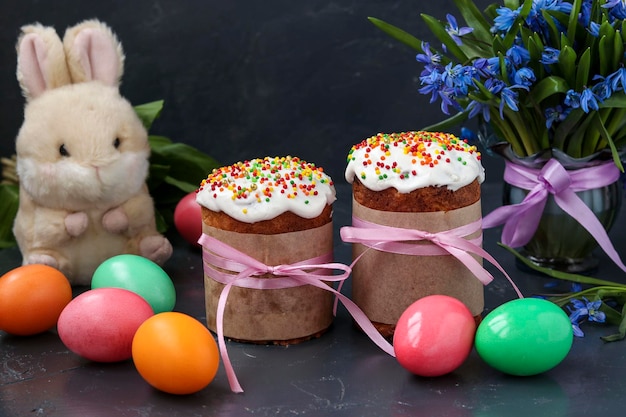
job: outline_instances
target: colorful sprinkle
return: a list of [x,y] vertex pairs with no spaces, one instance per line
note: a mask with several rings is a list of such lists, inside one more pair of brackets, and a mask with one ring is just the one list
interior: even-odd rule
[[481,155],[477,148],[449,133],[417,131],[390,134],[380,133],[370,137],[353,146],[348,153],[347,162],[346,179],[349,183],[355,176],[376,190],[388,187],[399,187],[408,192],[415,187],[433,185],[451,185],[458,186],[460,170],[469,174],[462,181],[471,181],[477,177],[481,183],[484,178],[484,171],[480,163]]
[[[289,199],[296,199],[301,195],[305,197],[315,196],[319,194],[317,190],[318,183],[324,186],[333,186],[333,182],[324,174],[323,169],[296,157],[288,156],[284,157],[268,157],[241,162],[213,170],[201,183],[198,191],[209,188],[212,192],[211,196],[217,200],[219,193],[230,193],[230,198],[234,201],[252,198],[258,203],[268,203],[272,201],[273,192],[277,189]],[[241,183],[235,187],[234,183],[244,178],[246,183]],[[308,205],[310,200],[306,199],[303,204]],[[247,209],[242,209],[243,214],[247,214]]]
[[[388,134],[381,133],[366,139],[352,147],[347,158],[349,163],[355,159],[353,155],[355,150],[366,149],[365,158],[370,158],[372,149],[380,149],[382,153],[376,163],[376,173],[381,177],[380,169],[398,171],[393,167],[384,162],[390,154],[389,150],[390,146],[402,147],[403,153],[412,155],[411,163],[429,167],[433,167],[441,162],[451,163],[450,158],[441,158],[446,152],[453,150],[475,155],[480,161],[480,154],[475,146],[470,145],[465,141],[458,138],[452,134],[435,132],[416,131]],[[362,165],[372,164],[371,159],[366,159]],[[457,161],[462,163],[463,159],[458,156]]]

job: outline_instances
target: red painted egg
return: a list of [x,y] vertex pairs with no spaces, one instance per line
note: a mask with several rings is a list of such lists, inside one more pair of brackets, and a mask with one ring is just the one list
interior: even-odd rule
[[119,288],[99,288],[84,292],[73,299],[62,312],[57,323],[57,328],[59,336],[66,347],[75,353],[87,359],[98,362],[115,362],[130,359],[132,355],[132,341],[136,331],[142,323],[154,314],[150,304],[143,298],[137,294],[128,290]]
[[451,372],[458,368],[467,358],[472,348],[476,329],[475,321],[470,311],[462,302],[455,298],[442,295],[432,295],[420,299],[409,306],[401,316],[396,326],[393,342],[397,360],[405,369],[419,376],[431,377],[443,375]]
[[202,220],[201,207],[196,201],[196,193],[192,192],[183,197],[176,206],[174,213],[174,224],[177,230],[185,240],[194,245],[198,245],[197,241],[200,237],[202,232]]

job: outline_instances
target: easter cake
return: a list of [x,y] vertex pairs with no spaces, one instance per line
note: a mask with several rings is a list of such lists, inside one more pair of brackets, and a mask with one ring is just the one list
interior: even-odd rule
[[[374,135],[353,146],[349,152],[345,174],[346,180],[353,185],[353,217],[378,225],[436,233],[454,229],[469,223],[474,224],[481,219],[480,185],[484,180],[484,170],[480,161],[481,157],[476,148],[451,134],[419,131]],[[353,257],[360,257],[353,270],[353,299],[364,311],[382,335],[391,336],[400,315],[412,302],[427,295],[440,294],[454,296],[466,304],[478,319],[485,305],[482,284],[453,256],[419,256],[371,250],[360,244],[353,244]],[[482,235],[479,230],[465,238],[480,242]]]
[[[215,169],[202,182],[196,196],[202,212],[203,233],[269,266],[289,265],[311,259],[332,261],[332,204],[335,200],[335,190],[331,178],[320,168],[294,156],[258,158]],[[223,331],[225,337],[239,341],[258,343],[292,344],[320,335],[331,325],[333,297],[331,292],[309,285],[272,289],[241,287],[235,284],[230,290],[223,313]],[[216,319],[219,299],[226,284],[215,278],[220,267],[204,264],[207,319],[208,328],[216,332]],[[277,274],[258,274],[260,279],[273,279]],[[211,252],[211,245],[203,245],[203,252]]]

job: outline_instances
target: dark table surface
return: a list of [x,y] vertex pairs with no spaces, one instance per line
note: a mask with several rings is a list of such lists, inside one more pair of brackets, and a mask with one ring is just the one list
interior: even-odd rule
[[[345,309],[340,307],[332,328],[319,339],[287,347],[228,343],[229,355],[245,392],[238,395],[230,392],[223,365],[210,386],[195,394],[180,396],[165,394],[150,387],[137,373],[131,361],[112,364],[92,363],[77,356],[66,349],[54,331],[31,337],[14,337],[0,332],[0,416],[248,416],[475,416],[622,416],[626,397],[626,342],[603,343],[599,337],[617,331],[612,326],[584,325],[586,337],[575,339],[570,353],[560,365],[543,374],[530,377],[511,377],[492,369],[473,351],[465,363],[453,373],[438,378],[422,378],[409,374],[391,357],[385,354],[354,326]],[[200,252],[173,235],[175,253],[164,267],[178,289],[175,310],[205,320],[202,270]],[[512,255],[497,246],[499,229],[485,231],[484,247],[504,266],[525,295],[543,292],[550,279],[527,273],[516,268]],[[517,296],[506,279],[491,266],[485,265],[497,278],[485,288],[486,312]],[[334,216],[335,231],[350,222],[350,188],[345,184],[339,184]],[[487,213],[500,204],[501,184],[494,182],[483,185],[483,212]],[[601,267],[593,276],[624,282],[624,276],[602,252],[596,252]],[[0,274],[18,266],[21,258],[17,249],[0,250]],[[624,216],[620,216],[610,235],[620,254],[626,251]],[[336,232],[335,248],[337,261],[350,262],[350,247],[340,241]],[[342,292],[350,295],[349,281]]]

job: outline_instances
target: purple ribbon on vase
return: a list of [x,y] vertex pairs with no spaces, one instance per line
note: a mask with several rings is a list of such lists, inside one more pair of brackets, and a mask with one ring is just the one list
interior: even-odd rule
[[504,244],[511,247],[521,247],[528,243],[534,235],[539,223],[549,195],[553,196],[556,204],[585,228],[607,254],[622,270],[626,271],[626,265],[624,265],[609,238],[607,232],[591,209],[575,193],[611,185],[619,179],[620,171],[612,161],[590,167],[568,171],[556,159],[550,159],[541,170],[525,167],[505,160],[504,180],[509,184],[529,191],[521,203],[499,207],[483,218],[483,228],[490,228],[504,224],[501,239]]
[[[232,392],[244,392],[236,376],[228,355],[223,330],[224,313],[228,294],[233,286],[255,289],[281,289],[306,285],[310,285],[333,293],[344,305],[355,321],[374,343],[391,356],[395,356],[392,345],[382,337],[359,307],[347,297],[339,292],[340,287],[336,290],[327,283],[336,282],[342,283],[351,273],[351,267],[343,264],[330,262],[334,256],[330,253],[288,265],[269,266],[206,234],[202,234],[198,242],[203,246],[203,259],[205,270],[210,267],[210,278],[225,285],[218,300],[216,315],[216,324],[219,348]],[[338,275],[328,275],[333,270],[343,271]],[[273,278],[263,278],[258,275],[273,274]]]

